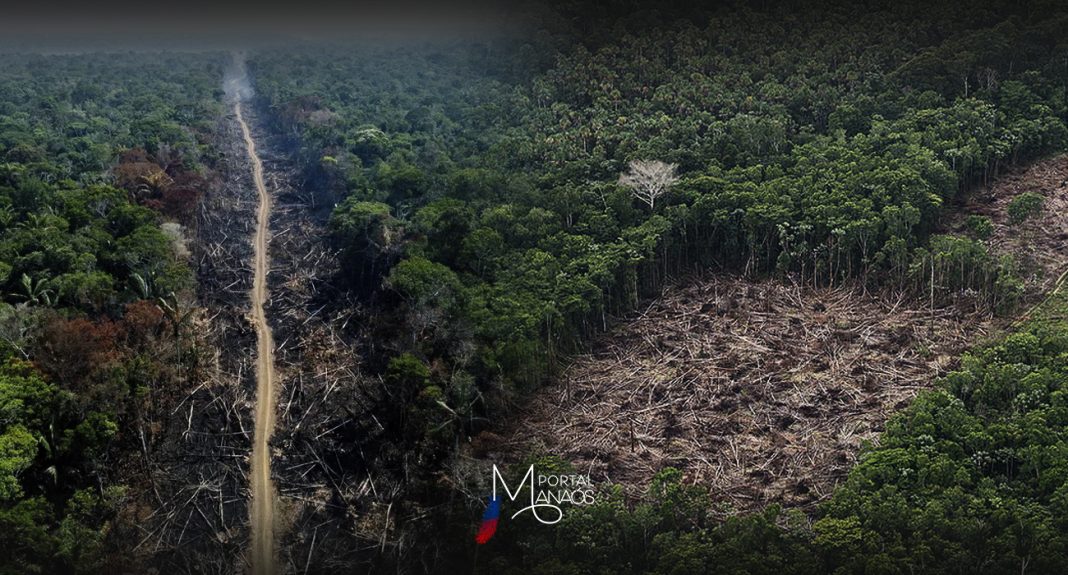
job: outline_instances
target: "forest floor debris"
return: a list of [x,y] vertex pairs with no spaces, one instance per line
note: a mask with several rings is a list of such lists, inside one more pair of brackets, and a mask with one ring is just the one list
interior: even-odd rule
[[578,357],[553,388],[530,403],[506,441],[521,452],[530,448],[561,456],[598,481],[610,480],[632,489],[644,487],[656,472],[669,465],[682,469],[691,481],[710,487],[715,500],[740,510],[774,502],[789,506],[804,506],[825,497],[853,464],[863,441],[876,439],[887,418],[948,369],[965,346],[991,331],[991,319],[976,313],[958,317],[953,311],[916,309],[903,300],[891,301],[863,295],[851,289],[811,289],[771,280],[754,282],[739,278],[709,277],[670,290],[636,318],[596,341],[592,353]]

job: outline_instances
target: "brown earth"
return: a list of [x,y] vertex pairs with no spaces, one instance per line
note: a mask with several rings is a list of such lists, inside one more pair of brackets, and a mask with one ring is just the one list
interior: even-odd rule
[[268,298],[267,281],[269,262],[267,250],[271,207],[271,200],[264,183],[263,168],[248,126],[243,117],[241,101],[237,101],[234,108],[253,170],[253,178],[259,198],[254,242],[254,267],[253,288],[251,293],[252,319],[257,335],[257,384],[254,434],[251,466],[251,519],[252,535],[251,562],[253,574],[269,575],[275,572],[275,512],[276,492],[271,476],[271,458],[269,441],[274,429],[276,391],[274,387],[274,344],[271,328],[267,321],[264,307]]

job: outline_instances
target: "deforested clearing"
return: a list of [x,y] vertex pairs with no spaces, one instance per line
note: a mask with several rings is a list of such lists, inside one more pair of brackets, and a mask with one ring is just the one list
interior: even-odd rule
[[[597,339],[587,354],[576,357],[555,383],[527,404],[509,428],[483,435],[474,445],[482,456],[520,455],[535,451],[558,455],[597,480],[619,483],[630,493],[641,493],[657,471],[669,466],[682,470],[689,481],[709,487],[720,512],[757,509],[769,504],[806,508],[827,497],[855,463],[865,442],[876,442],[888,419],[954,366],[962,352],[1013,322],[1013,315],[1001,318],[962,303],[933,309],[924,298],[867,293],[854,286],[814,288],[776,279],[758,280],[712,275],[680,281],[626,322]],[[955,226],[972,213],[989,217],[994,226],[988,242],[998,253],[1011,254],[1025,270],[1026,286],[1017,317],[1052,289],[1068,262],[1068,231],[1062,214],[1068,201],[1068,156],[1059,156],[999,179],[996,184],[975,194]],[[1031,221],[1013,226],[1006,212],[1012,200],[1027,191],[1043,195],[1045,208]]]

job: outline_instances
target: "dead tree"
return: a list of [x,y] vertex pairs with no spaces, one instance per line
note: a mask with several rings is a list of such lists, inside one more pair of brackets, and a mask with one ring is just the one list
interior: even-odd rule
[[619,183],[631,189],[634,196],[648,205],[651,211],[654,207],[656,199],[668,191],[672,185],[678,181],[677,171],[677,164],[670,164],[656,160],[631,160],[628,165],[628,171],[620,175]]

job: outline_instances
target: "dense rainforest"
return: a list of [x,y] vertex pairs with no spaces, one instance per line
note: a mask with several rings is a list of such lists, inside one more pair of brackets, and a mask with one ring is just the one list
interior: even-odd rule
[[139,452],[152,442],[152,426],[165,399],[186,385],[195,363],[195,350],[182,346],[194,287],[187,244],[197,199],[206,187],[212,155],[211,139],[218,113],[222,59],[219,55],[114,54],[50,55],[0,55],[0,540],[4,549],[0,573],[106,572],[114,560],[105,542],[118,514],[132,495],[123,481],[141,481]]
[[[974,192],[1015,166],[1064,150],[1068,142],[1068,14],[1053,4],[938,6],[923,3],[831,2],[806,10],[774,2],[707,10],[668,7],[630,12],[564,4],[538,13],[539,34],[474,44],[261,51],[249,61],[258,96],[273,131],[292,147],[304,183],[337,204],[330,221],[331,239],[344,263],[338,282],[374,304],[364,320],[376,339],[367,359],[402,409],[383,407],[380,419],[408,455],[395,461],[408,495],[428,506],[445,526],[471,515],[470,504],[450,507],[433,478],[455,450],[551,377],[560,360],[672,277],[699,268],[743,275],[788,277],[813,286],[848,284],[921,298],[932,307],[959,306],[1007,315],[1017,307],[1028,265],[988,248],[989,220],[977,215],[951,234],[945,221]],[[621,497],[572,515],[556,530],[514,528],[509,542],[484,550],[478,569],[517,572],[954,572],[1057,571],[1065,528],[1056,524],[1057,452],[1063,445],[1051,425],[1063,379],[1063,327],[1035,326],[966,358],[961,370],[899,417],[813,524],[777,512],[720,523],[706,516],[707,497],[667,469],[653,486],[649,501],[632,509]],[[626,185],[637,160],[666,163],[669,185],[644,198]],[[471,547],[456,543],[412,552],[429,566],[443,559],[469,565]],[[1042,209],[1041,197],[1030,193],[1012,202],[1012,221],[1018,226]]]

